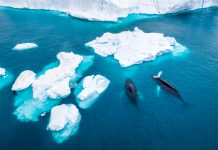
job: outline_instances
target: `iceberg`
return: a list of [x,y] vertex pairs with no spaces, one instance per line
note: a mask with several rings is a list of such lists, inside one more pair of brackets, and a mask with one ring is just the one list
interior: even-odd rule
[[21,43],[23,44],[18,44],[12,49],[14,50],[18,50],[18,51],[30,49],[36,48],[39,46],[37,44],[33,43]]
[[23,90],[27,88],[32,84],[35,79],[35,75],[36,75],[33,71],[29,70],[25,70],[27,71],[23,71],[18,77],[12,87],[12,91],[19,91]]
[[83,56],[77,55],[72,52],[59,52],[57,56],[58,61],[47,66],[39,73],[35,75],[35,79],[30,81],[29,71],[23,75],[25,80],[21,81],[21,74],[16,81],[22,83],[18,86],[23,90],[18,91],[16,96],[14,105],[16,109],[13,114],[18,117],[17,119],[24,122],[31,121],[38,121],[38,120],[42,113],[45,113],[51,110],[51,108],[59,104],[63,98],[67,97],[71,94],[70,83],[72,82],[76,82],[83,74],[93,63],[94,56]]
[[56,67],[51,69],[48,69],[45,73],[41,75],[32,83],[33,91],[33,97],[34,99],[43,100],[47,99],[47,97],[54,99],[59,98],[59,94],[61,97],[65,97],[70,94],[69,89],[69,85],[70,79],[74,77],[76,68],[78,68],[80,63],[83,61],[83,57],[79,55],[75,55],[75,54],[71,52],[71,53],[60,52],[57,56],[58,59],[60,64]]
[[218,1],[216,0],[158,0],[79,0],[81,1],[75,0],[19,0],[0,0],[0,6],[4,6],[16,8],[26,8],[30,9],[49,10],[53,10],[63,12],[78,18],[86,19],[90,20],[109,21],[116,21],[120,18],[124,18],[131,14],[162,14],[173,13],[181,11],[190,10],[209,7],[214,6],[218,6]]
[[61,104],[63,105],[56,106],[51,109],[51,113],[48,126],[47,125],[47,130],[53,131],[52,132],[52,134],[55,140],[59,143],[61,143],[68,139],[70,136],[75,135],[79,127],[79,124],[81,120],[81,116],[78,109],[77,109],[75,105],[71,104]]
[[109,86],[110,82],[107,78],[101,75],[97,75],[95,76],[93,75],[85,77],[80,83],[79,83],[74,92],[75,95],[77,99],[76,99],[78,104],[81,108],[86,109],[92,106],[95,102],[100,94],[104,92],[107,88]]
[[134,65],[143,63],[145,61],[155,60],[157,56],[161,55],[166,53],[175,51],[179,49],[181,52],[181,49],[185,50],[186,48],[180,44],[176,42],[175,38],[169,37],[165,37],[163,34],[159,33],[145,33],[141,30],[136,27],[133,31],[126,31],[116,34],[108,33],[104,33],[102,37],[98,37],[94,40],[86,44],[86,46],[93,48],[95,52],[103,57],[105,57],[113,55],[115,59],[119,61],[119,62],[122,67],[126,67]]

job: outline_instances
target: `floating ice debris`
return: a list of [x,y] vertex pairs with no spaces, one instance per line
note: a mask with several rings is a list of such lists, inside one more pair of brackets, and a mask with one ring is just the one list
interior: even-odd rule
[[52,131],[52,134],[55,140],[59,143],[61,143],[69,138],[70,136],[75,135],[79,127],[80,119],[81,121],[81,116],[78,109],[77,109],[75,105],[71,104],[61,104],[63,105],[56,106],[52,108],[49,123],[47,129],[48,130]]
[[44,117],[46,114],[46,112],[44,112],[39,116]]
[[189,10],[208,7],[213,6],[218,6],[218,1],[216,0],[158,0],[54,0],[0,0],[0,6],[7,6],[17,8],[24,8],[44,10],[54,10],[62,12],[79,18],[91,20],[112,21],[117,21],[118,18],[122,18],[126,17],[130,14],[159,14],[172,13],[180,11]]
[[155,60],[157,55],[158,56],[169,52],[172,52],[178,49],[184,49],[185,47],[178,43],[177,43],[175,39],[171,37],[164,37],[164,35],[160,33],[145,33],[141,30],[136,27],[133,32],[129,31],[125,31],[117,34],[107,33],[103,34],[103,36],[96,39],[86,44],[88,46],[93,48],[95,52],[96,53],[104,57],[111,56],[109,55],[114,55],[114,58],[119,61],[120,65],[123,67],[127,67],[135,64],[139,64],[144,62],[145,61]]
[[27,88],[32,84],[35,79],[35,75],[36,75],[33,71],[27,70],[25,71],[23,71],[18,77],[12,87],[12,91],[20,91]]
[[13,79],[13,78],[12,74],[6,71],[6,69],[0,67],[0,90],[6,86],[10,84]]
[[6,74],[6,70],[5,69],[0,67],[0,77],[3,76],[7,75]]
[[109,85],[110,81],[105,77],[100,75],[95,75],[97,76],[91,75],[93,76],[88,76],[83,79],[81,83],[77,86],[74,92],[75,96],[77,97],[77,101],[79,106],[84,109],[91,107],[94,103],[99,95],[104,92]]
[[29,87],[23,90],[18,92],[15,98],[15,104],[16,109],[13,114],[21,121],[37,121],[39,117],[42,113],[50,111],[52,107],[56,106],[60,103],[61,99],[66,97],[71,94],[70,87],[70,83],[76,82],[83,74],[93,63],[94,56],[83,56],[77,55],[71,52],[68,53],[64,52],[60,52],[57,56],[59,62],[52,63],[44,68],[42,72],[38,73],[35,77],[35,79]]
[[38,46],[38,45],[34,43],[21,43],[23,44],[18,44],[12,49],[15,50],[20,50],[18,51],[22,50],[25,50],[35,48],[39,47]]

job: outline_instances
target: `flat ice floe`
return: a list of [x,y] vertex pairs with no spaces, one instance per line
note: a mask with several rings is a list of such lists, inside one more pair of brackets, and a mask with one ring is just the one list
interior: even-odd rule
[[7,69],[3,68],[0,67],[0,90],[6,86],[10,84],[13,79],[13,78],[12,74],[5,70]]
[[22,44],[18,44],[12,49],[14,50],[18,50],[18,51],[30,49],[39,47],[38,46],[38,45],[34,43],[20,43]]
[[75,134],[76,134],[77,131],[79,127],[80,119],[81,121],[81,116],[78,109],[77,109],[75,105],[71,104],[61,104],[63,105],[56,106],[52,108],[49,123],[46,129],[52,131],[52,134],[55,140],[59,143],[61,143],[66,140],[71,136]]
[[106,90],[109,85],[110,81],[105,77],[101,75],[97,75],[95,76],[93,75],[85,77],[80,83],[79,83],[74,92],[75,95],[77,99],[77,102],[80,107],[81,108],[85,109],[90,107],[94,104],[97,99],[98,96]]
[[178,43],[177,43],[175,39],[171,37],[165,37],[163,34],[159,33],[145,33],[141,30],[136,27],[133,31],[126,31],[116,34],[108,33],[104,33],[102,37],[98,37],[94,40],[86,44],[86,46],[88,46],[94,49],[95,53],[96,53],[104,57],[110,56],[113,55],[115,59],[119,61],[119,62],[122,67],[126,67],[134,65],[143,63],[145,61],[155,60],[157,56],[170,52],[176,51],[178,49],[181,51],[186,49],[185,47]]
[[[66,97],[71,94],[70,86],[70,82],[76,82],[88,68],[92,65],[93,61],[93,56],[83,56],[77,55],[71,52],[69,53],[61,52],[56,55],[59,61],[51,64],[45,67],[42,72],[38,73],[33,81],[27,78],[25,82],[26,89],[23,88],[24,84],[21,82],[22,87],[22,91],[18,91],[16,96],[14,105],[16,109],[14,113],[20,121],[37,121],[39,117],[42,113],[50,111],[51,108],[59,104],[61,99]],[[20,80],[18,76],[18,81]],[[31,84],[30,86],[27,85]],[[28,84],[27,83],[28,80]]]
[[19,91],[23,90],[27,88],[32,84],[35,79],[35,75],[36,75],[33,71],[29,70],[25,70],[27,71],[23,71],[18,77],[12,87],[12,91]]

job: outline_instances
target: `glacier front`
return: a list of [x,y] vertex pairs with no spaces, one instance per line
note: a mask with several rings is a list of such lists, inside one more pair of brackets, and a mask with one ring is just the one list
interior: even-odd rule
[[204,8],[214,6],[218,6],[218,0],[0,0],[0,6],[6,6],[16,8],[40,9],[47,10],[53,10],[63,12],[79,18],[84,18],[89,20],[112,21],[117,21],[118,18],[124,18],[128,16],[128,14],[160,14],[173,13],[186,10],[191,10],[200,8]]
[[95,52],[96,53],[104,57],[114,55],[114,58],[119,61],[119,62],[122,67],[126,67],[142,63],[145,61],[155,60],[157,56],[161,55],[165,53],[172,52],[178,50],[182,51],[186,49],[185,47],[178,43],[177,43],[175,39],[171,37],[165,37],[163,34],[159,33],[145,33],[141,30],[136,27],[133,31],[125,31],[117,34],[109,33],[104,33],[102,37],[98,37],[94,40],[86,44],[86,46],[93,48]]

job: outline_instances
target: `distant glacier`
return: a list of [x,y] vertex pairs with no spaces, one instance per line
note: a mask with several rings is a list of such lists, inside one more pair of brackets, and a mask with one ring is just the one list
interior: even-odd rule
[[186,10],[192,10],[196,9],[209,7],[214,6],[218,6],[218,0],[118,0],[61,0],[5,0],[0,0],[0,6],[4,6],[16,8],[38,9],[49,10],[53,10],[63,12],[78,18],[89,19],[87,20],[110,21],[117,21],[117,19],[126,17],[130,14],[160,14],[173,13]]

